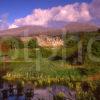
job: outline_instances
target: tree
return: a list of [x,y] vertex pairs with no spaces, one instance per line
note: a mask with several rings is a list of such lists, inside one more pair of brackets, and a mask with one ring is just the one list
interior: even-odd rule
[[0,44],[0,49],[4,55],[5,54],[8,53],[8,52],[10,48],[7,42],[5,40],[4,42]]
[[100,28],[96,31],[98,31],[99,34],[100,32]]
[[31,39],[28,43],[28,48],[32,49],[33,48],[37,48],[38,46],[38,44],[36,40],[35,39]]
[[25,47],[24,46],[23,42],[18,38],[16,37],[5,37],[7,38],[2,38],[1,41],[2,43],[2,41],[5,42],[6,42],[10,49],[21,48]]
[[98,56],[96,57],[100,57],[100,40],[96,40],[93,44],[92,47],[92,51],[93,55]]
[[6,58],[8,55],[9,50],[10,50],[9,46],[7,42],[3,41],[4,42],[0,43],[0,50],[2,53],[2,55],[0,55],[3,59],[2,65],[3,64],[1,68],[0,66],[0,78],[2,78],[2,76],[6,75],[7,71],[11,70],[10,69],[8,66],[9,62],[6,62]]

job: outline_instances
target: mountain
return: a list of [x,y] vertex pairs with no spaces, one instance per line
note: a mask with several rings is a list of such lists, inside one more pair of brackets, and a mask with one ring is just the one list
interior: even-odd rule
[[54,32],[56,36],[57,34],[61,33],[61,29],[50,28],[46,27],[38,26],[22,26],[24,27],[14,28],[6,30],[0,31],[0,36],[4,36],[8,35],[15,36],[28,36],[42,34],[49,34],[47,35],[51,34],[50,35],[52,34],[53,36]]
[[99,27],[96,26],[96,25],[88,23],[71,23],[67,24],[64,28],[66,31],[71,32],[86,32],[93,31],[97,31]]
[[82,32],[93,31],[97,31],[98,29],[98,27],[92,24],[84,23],[70,23],[66,25],[62,28],[52,28],[48,27],[36,26],[25,26],[17,28],[10,29],[6,30],[0,31],[0,36],[4,36],[8,35],[15,36],[29,36],[41,34],[54,35],[58,35],[63,33],[64,32]]

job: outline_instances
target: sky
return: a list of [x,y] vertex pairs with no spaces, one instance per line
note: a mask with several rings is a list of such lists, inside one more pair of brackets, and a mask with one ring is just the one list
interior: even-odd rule
[[71,22],[93,22],[97,24],[100,24],[100,12],[99,14],[100,8],[100,0],[0,0],[0,29],[14,28],[27,25],[37,25],[53,27],[58,27],[64,24]]

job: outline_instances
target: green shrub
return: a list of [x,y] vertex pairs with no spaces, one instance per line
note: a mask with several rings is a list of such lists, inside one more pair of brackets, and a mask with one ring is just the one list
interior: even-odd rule
[[39,47],[37,41],[38,40],[31,39],[28,43],[28,48],[32,49],[35,48]]
[[58,93],[55,97],[54,95],[54,100],[65,100],[64,97],[65,99],[65,94],[62,92]]

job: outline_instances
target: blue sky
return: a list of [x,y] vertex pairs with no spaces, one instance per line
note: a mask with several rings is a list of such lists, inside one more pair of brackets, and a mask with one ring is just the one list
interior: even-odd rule
[[22,26],[31,25],[37,25],[49,27],[59,27],[68,23],[73,22],[91,22],[100,25],[100,0],[0,0],[0,30],[10,28],[14,28]]
[[56,6],[62,5],[63,6],[67,4],[75,3],[76,2],[81,2],[79,3],[84,2],[90,3],[92,1],[90,0],[0,0],[0,15],[6,14],[8,15],[8,19],[9,23],[11,23],[15,20],[13,19],[17,19],[23,17],[24,17],[32,12],[33,9],[40,8],[44,9],[49,8]]

